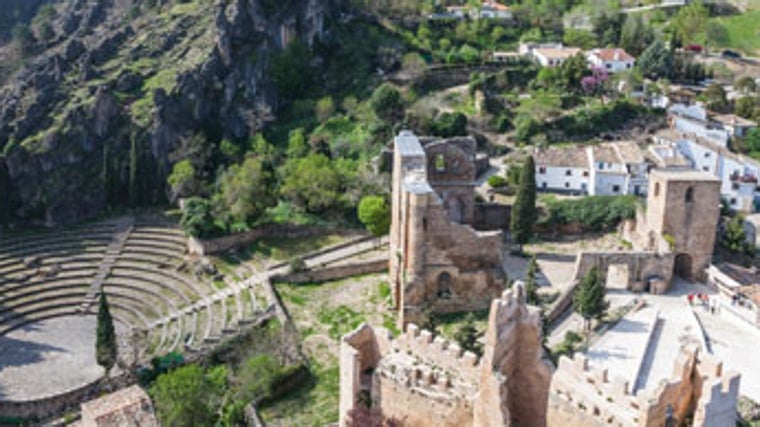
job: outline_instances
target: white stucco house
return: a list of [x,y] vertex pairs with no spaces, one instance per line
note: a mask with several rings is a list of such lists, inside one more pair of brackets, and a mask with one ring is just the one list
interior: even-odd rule
[[725,130],[730,136],[742,138],[752,129],[757,128],[757,123],[753,121],[741,117],[734,114],[717,114],[710,117],[710,120],[716,128]]
[[579,194],[588,194],[589,172],[589,165],[585,147],[581,146],[572,146],[574,147],[541,149],[534,152],[536,185],[538,190]]
[[585,54],[590,67],[598,67],[606,70],[607,72],[612,73],[633,69],[635,62],[635,58],[620,48],[598,48],[589,51]]
[[492,1],[484,1],[481,5],[479,12],[479,18],[484,19],[512,19],[513,15],[509,7],[500,3]]
[[569,47],[540,47],[532,49],[531,57],[543,67],[554,67],[558,66],[571,57],[581,52],[581,49]]
[[589,194],[594,195],[620,195],[627,194],[627,176],[628,172],[625,166],[620,159],[614,147],[609,144],[601,144],[599,145],[587,147],[587,154],[590,165],[590,177]]

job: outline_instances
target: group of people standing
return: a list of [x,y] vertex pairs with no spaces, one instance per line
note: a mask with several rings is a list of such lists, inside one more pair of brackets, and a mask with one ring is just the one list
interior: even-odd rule
[[687,299],[690,306],[694,306],[696,298],[698,304],[702,306],[705,311],[709,311],[711,314],[715,314],[719,311],[719,307],[717,299],[710,299],[709,295],[705,293],[690,293],[687,295]]

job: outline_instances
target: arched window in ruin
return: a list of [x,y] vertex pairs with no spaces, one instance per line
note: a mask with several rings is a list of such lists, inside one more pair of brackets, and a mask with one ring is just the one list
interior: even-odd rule
[[447,299],[451,298],[451,279],[452,281],[451,275],[447,272],[443,272],[439,274],[437,284],[438,288],[437,293],[438,298]]
[[693,189],[692,187],[688,187],[685,194],[685,202],[687,203],[691,203],[693,200]]
[[655,182],[654,193],[654,197],[658,197],[660,193],[660,184],[658,181],[656,184]]
[[445,159],[443,154],[437,154],[435,157],[434,162],[435,170],[438,172],[444,172],[446,169]]

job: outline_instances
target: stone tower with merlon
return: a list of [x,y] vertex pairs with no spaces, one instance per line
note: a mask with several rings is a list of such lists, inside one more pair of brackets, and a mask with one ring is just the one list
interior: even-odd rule
[[709,266],[712,256],[720,210],[720,180],[707,172],[681,169],[654,169],[650,174],[646,213],[647,228],[655,235],[662,236],[671,243],[672,251],[675,255],[675,273],[689,280],[697,280],[703,277],[705,268]]

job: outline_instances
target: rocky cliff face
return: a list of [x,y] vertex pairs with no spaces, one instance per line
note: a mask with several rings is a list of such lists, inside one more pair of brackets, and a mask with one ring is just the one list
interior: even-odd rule
[[0,210],[12,210],[17,219],[39,221],[52,225],[78,221],[95,216],[108,206],[135,202],[154,203],[163,199],[165,179],[177,157],[177,151],[195,134],[216,142],[222,137],[244,138],[272,118],[278,99],[267,71],[270,58],[295,38],[310,44],[323,33],[323,22],[329,10],[326,0],[293,0],[279,10],[267,10],[265,0],[198,0],[150,10],[140,0],[67,0],[58,3],[54,26],[56,33],[48,48],[17,73],[0,91],[0,168],[8,178],[0,181],[1,191],[12,195],[2,200],[16,200],[15,208],[4,202]]

